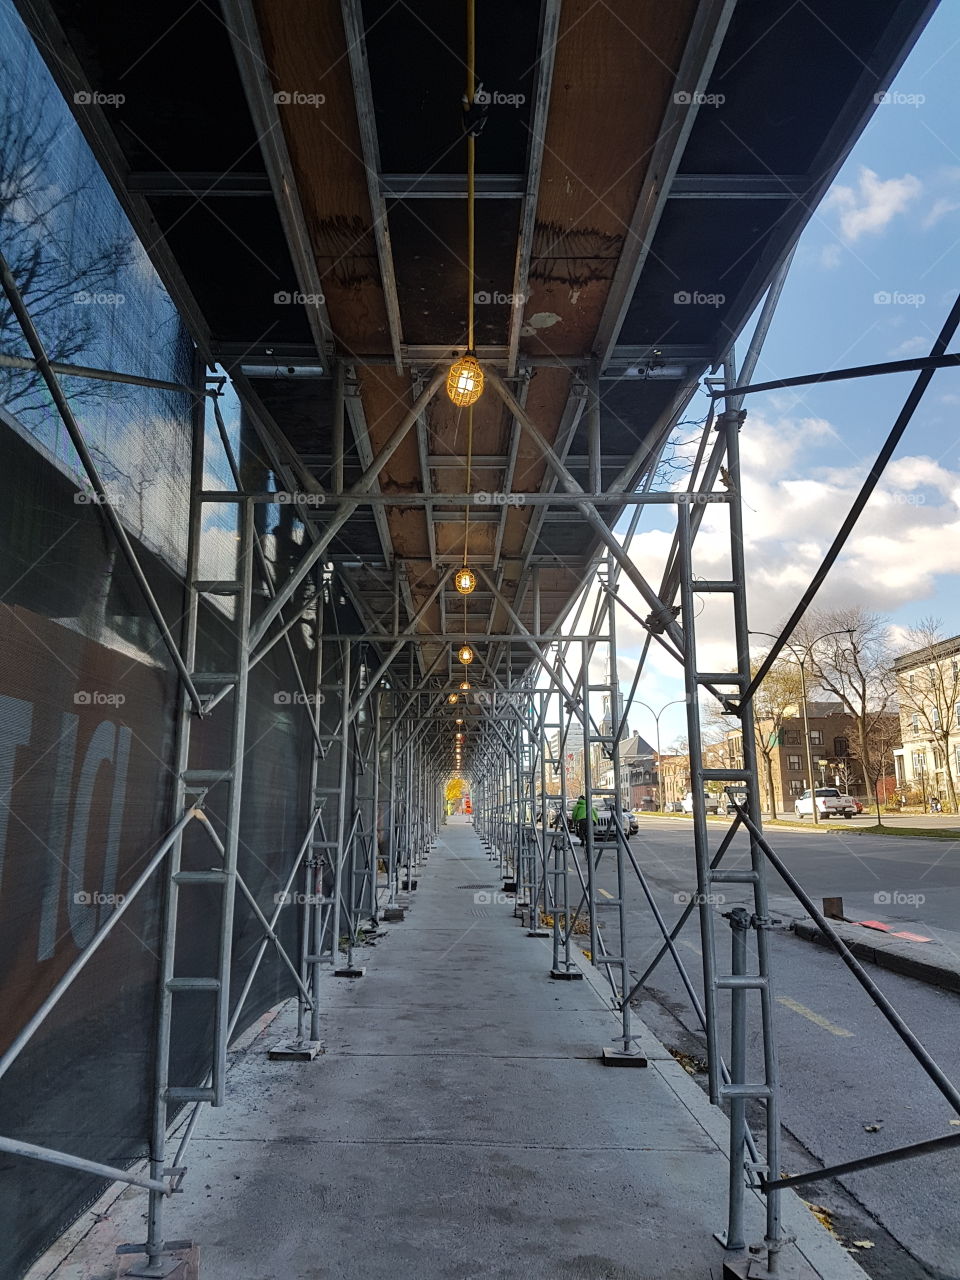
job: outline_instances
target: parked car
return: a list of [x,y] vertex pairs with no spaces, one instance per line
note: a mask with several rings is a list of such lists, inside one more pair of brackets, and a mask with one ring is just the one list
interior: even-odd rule
[[[835,787],[816,788],[815,794],[818,816],[841,816],[850,819],[857,810],[851,797],[842,793]],[[795,801],[795,816],[802,819],[813,814],[812,806],[813,802],[810,789],[806,789]]]
[[675,801],[669,801],[665,806],[665,811],[668,812],[679,813],[684,811],[682,801]]
[[613,808],[602,808],[597,811],[597,818],[593,825],[593,842],[613,841],[617,839],[617,830],[615,820],[615,814]]
[[860,814],[864,812],[864,806],[860,799],[856,797],[852,797],[856,808],[857,814]]
[[747,803],[748,797],[746,792],[735,793],[733,799],[727,794],[726,801],[725,811],[727,815],[734,815],[737,811],[737,806],[744,807]]
[[640,827],[639,819],[636,813],[630,812],[631,813],[624,815],[629,825],[629,833],[631,836],[639,833]]
[[[719,811],[719,798],[709,793],[704,794],[706,812],[709,814],[717,814]],[[681,803],[681,810],[688,814],[692,814],[694,798],[692,792],[687,792]]]

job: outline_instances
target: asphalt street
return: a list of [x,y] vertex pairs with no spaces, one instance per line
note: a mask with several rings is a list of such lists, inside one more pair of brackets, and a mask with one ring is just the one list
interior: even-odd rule
[[[869,998],[833,953],[788,932],[789,920],[805,914],[779,877],[770,877],[772,913],[783,922],[771,934],[785,1128],[784,1172],[794,1173],[956,1131],[950,1124],[958,1118]],[[844,1241],[869,1240],[874,1247],[855,1250],[860,1265],[882,1280],[957,1280],[960,1275],[960,1149],[846,1176],[840,1183],[810,1183],[803,1197],[832,1209]],[[776,830],[772,843],[812,896],[842,895],[847,917],[885,920],[930,936],[960,927],[960,847],[948,841]],[[695,882],[690,822],[648,818],[630,844],[669,926],[676,921]],[[960,997],[876,968],[873,977],[951,1078],[960,1082]],[[699,1059],[705,1054],[702,1033],[672,959],[667,955],[635,1000],[642,1017],[668,1046]],[[637,977],[659,950],[661,937],[634,873],[629,870],[626,897],[629,915],[628,956]],[[616,950],[615,866],[612,846],[604,846],[597,877],[609,950]],[[679,950],[697,992],[703,997],[699,929],[695,911],[679,938]],[[722,913],[749,901],[739,885],[721,885],[726,900],[715,903],[719,956],[729,955],[729,927]],[[759,1071],[759,1018],[751,1016],[750,1063]],[[748,842],[740,836],[727,855],[732,866],[746,864]],[[711,823],[711,841],[716,848],[726,827]],[[724,997],[722,1045],[729,1044]],[[761,1129],[762,1113],[752,1117]]]

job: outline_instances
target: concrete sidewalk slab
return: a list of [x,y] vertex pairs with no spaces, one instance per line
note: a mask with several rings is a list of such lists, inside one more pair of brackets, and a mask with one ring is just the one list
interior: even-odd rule
[[[168,1233],[199,1244],[201,1280],[514,1280],[682,1280],[721,1276],[724,1256],[711,1234],[724,1225],[727,1177],[724,1118],[646,1028],[637,1024],[648,1070],[607,1071],[597,1056],[618,1028],[600,975],[583,962],[590,981],[567,985],[549,981],[550,942],[527,937],[507,905],[474,916],[471,893],[458,887],[482,876],[486,859],[470,826],[446,828],[406,921],[362,955],[368,971],[362,980],[325,983],[323,1025],[326,1052],[311,1062],[268,1062],[265,1050],[295,1031],[296,1011],[291,1001],[232,1058],[227,1106],[204,1111],[187,1158],[190,1170],[183,1194],[169,1202]],[[112,1280],[121,1273],[112,1248],[122,1240],[143,1239],[144,1194],[125,1190],[90,1230],[71,1232],[71,1253],[30,1272],[34,1280]],[[786,1196],[786,1218],[799,1239],[783,1261],[806,1262],[825,1280],[863,1280],[863,1272],[793,1196]],[[763,1233],[762,1204],[748,1192],[748,1239],[759,1241]]]

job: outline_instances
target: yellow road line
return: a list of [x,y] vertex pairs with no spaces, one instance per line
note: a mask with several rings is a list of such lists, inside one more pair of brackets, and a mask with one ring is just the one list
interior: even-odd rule
[[834,1024],[827,1019],[788,997],[777,997],[777,1002],[792,1010],[834,1035],[840,1037],[853,1038],[853,1033],[848,1030]]
[[598,888],[598,892],[607,898],[612,900],[613,895],[604,889],[602,888]]

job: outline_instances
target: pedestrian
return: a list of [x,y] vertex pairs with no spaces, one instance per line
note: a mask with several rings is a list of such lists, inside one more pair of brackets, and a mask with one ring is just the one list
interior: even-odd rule
[[[571,815],[574,826],[582,846],[586,844],[587,824],[587,808],[585,795],[581,793],[575,805]],[[592,823],[597,822],[597,813],[591,804],[591,815]]]

